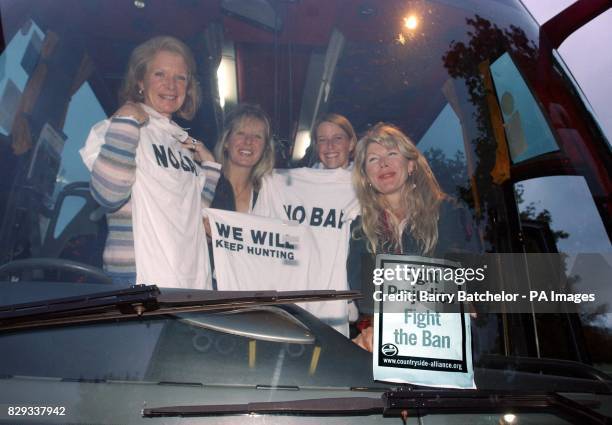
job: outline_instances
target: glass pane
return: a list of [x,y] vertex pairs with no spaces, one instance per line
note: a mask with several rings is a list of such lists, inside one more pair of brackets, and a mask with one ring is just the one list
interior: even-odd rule
[[63,199],[60,211],[58,217],[57,223],[54,230],[53,238],[58,238],[65,228],[70,222],[78,213],[81,208],[86,204],[86,200],[82,197],[68,196]]
[[[573,293],[594,293],[602,298],[609,293],[610,276],[612,276],[612,246],[585,180],[582,176],[550,176],[523,181],[515,185],[516,198],[520,213],[523,236],[527,252],[557,252],[562,253],[567,281]],[[559,356],[572,358],[574,354],[562,354],[565,348],[573,343],[559,344],[563,339],[568,337],[564,330],[573,326],[586,343],[589,359],[598,367],[607,371],[612,370],[612,353],[600,347],[612,345],[612,315],[601,309],[582,307],[579,322],[576,317],[547,315],[538,317],[538,325],[541,330],[542,349],[547,350],[546,339],[553,336],[550,356]]]
[[78,181],[89,181],[90,176],[89,172],[84,165],[78,151],[82,146],[92,126],[99,121],[105,119],[106,115],[99,102],[92,90],[90,84],[86,81],[73,96],[69,104],[65,124],[63,130],[67,137],[62,154],[60,169],[57,179],[58,183],[56,187],[56,196],[66,184]]
[[460,190],[468,188],[466,156],[461,123],[449,104],[447,103],[420,140],[417,145],[427,158],[432,169],[440,185],[445,192],[455,197],[460,195]]
[[[550,176],[522,181],[516,185],[515,191],[521,219],[536,220],[549,228],[552,233],[555,247],[557,252],[572,253],[598,252],[611,252],[612,248],[603,223],[594,203],[593,198],[584,178],[580,176]],[[575,209],[579,205],[579,212]]]
[[528,87],[512,60],[509,54],[505,53],[491,65],[491,71],[498,100],[500,104],[504,122],[504,128],[511,157],[515,164],[542,154],[559,150],[558,146],[544,117]]
[[[579,133],[575,156],[560,142],[565,163],[538,165],[537,176],[578,169],[594,179],[607,170],[599,157],[588,157],[602,141],[585,120],[579,97],[563,88],[549,99],[538,98],[538,28],[517,0],[424,0],[344,1],[208,0],[204,1],[0,0],[0,18],[6,47],[0,57],[0,267],[17,260],[40,258],[48,235],[54,235],[53,256],[101,267],[106,231],[103,221],[88,220],[100,212],[85,186],[77,184],[61,206],[55,204],[68,184],[90,180],[78,152],[93,125],[118,110],[118,95],[132,50],[145,40],[163,33],[181,39],[194,53],[203,102],[192,120],[176,121],[212,148],[222,131],[225,115],[237,102],[257,103],[270,115],[278,151],[277,168],[295,165],[288,159],[303,151],[295,139],[307,142],[313,123],[326,112],[344,114],[360,135],[380,120],[393,124],[409,136],[425,154],[444,191],[463,204],[461,222],[441,236],[458,231],[463,251],[522,253],[521,235],[531,231],[527,250],[570,252],[568,277],[593,269],[602,280],[611,275],[609,258],[580,257],[585,252],[611,253],[600,210],[609,193],[598,191],[598,210],[588,189],[594,181],[572,176],[531,179],[527,167],[513,165],[559,149],[554,138],[561,133],[550,129],[550,101],[560,104],[577,124],[572,129]],[[0,335],[11,363],[2,364],[1,377],[29,374],[90,379],[106,378],[181,381],[255,386],[276,383],[315,388],[379,387],[371,378],[371,356],[313,316],[306,317],[319,346],[262,342],[189,327],[168,317],[153,320],[146,316],[134,322],[44,329]],[[485,357],[532,356],[533,324],[529,316],[482,314],[472,327],[476,365],[485,365]],[[19,285],[44,298],[75,295],[80,289],[55,270],[27,271]],[[602,315],[582,321],[586,338],[594,364],[609,364],[605,341],[610,321]],[[503,368],[503,373],[478,375],[478,388],[524,388],[521,373]],[[560,78],[561,68],[544,69],[546,83]],[[0,297],[16,286],[0,276]],[[513,164],[498,149],[508,139]],[[46,231],[57,208],[61,208],[55,230]],[[281,399],[287,394],[273,390],[260,398]],[[513,198],[514,171],[524,173]],[[572,354],[565,345],[556,351]],[[128,353],[131,341],[139,345]],[[38,353],[50,353],[42,362]],[[97,422],[90,418],[73,423]],[[91,285],[76,277],[82,287]],[[181,397],[167,398],[183,404]]]
[[10,134],[17,109],[24,89],[29,77],[38,58],[44,37],[43,33],[38,26],[31,21],[27,21],[20,30],[14,36],[7,45],[0,57],[0,93],[2,93],[0,100],[0,133],[6,135]]

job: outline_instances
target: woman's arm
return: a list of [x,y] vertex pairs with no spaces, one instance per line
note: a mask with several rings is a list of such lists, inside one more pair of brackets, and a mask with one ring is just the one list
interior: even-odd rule
[[111,211],[117,210],[130,199],[132,185],[135,180],[136,165],[135,160],[140,134],[140,128],[148,118],[142,109],[132,104],[126,104],[120,108],[112,119],[104,137],[104,143],[101,148],[100,152],[93,165],[91,180],[91,191],[94,198],[101,206]]
[[207,161],[200,164],[205,174],[205,181],[203,189],[201,194],[202,202],[205,207],[210,207],[211,204],[214,198],[217,185],[218,184],[221,172],[221,164],[214,162]]
[[183,138],[178,140],[185,148],[192,152],[194,161],[200,166],[205,176],[205,183],[201,194],[203,206],[206,207],[210,207],[214,197],[217,184],[219,180],[221,165],[217,163],[212,153],[208,150],[203,142],[192,137],[185,133]]

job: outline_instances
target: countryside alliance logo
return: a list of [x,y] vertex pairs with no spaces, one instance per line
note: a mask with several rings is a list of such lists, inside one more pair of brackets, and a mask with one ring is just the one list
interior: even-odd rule
[[398,349],[396,345],[389,343],[382,345],[381,350],[382,354],[386,356],[394,356],[398,354]]

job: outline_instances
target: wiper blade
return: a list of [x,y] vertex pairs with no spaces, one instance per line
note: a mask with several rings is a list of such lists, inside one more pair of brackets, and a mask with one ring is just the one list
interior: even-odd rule
[[145,311],[158,310],[158,297],[161,291],[155,286],[136,285],[125,289],[111,291],[97,292],[90,294],[24,303],[0,306],[0,329],[13,329],[22,324],[28,328],[28,324],[43,320],[52,320],[70,316],[75,317],[104,314],[111,310],[121,314],[141,314]]
[[502,370],[509,370],[532,373],[536,373],[551,376],[555,376],[573,377],[581,379],[587,379],[599,381],[608,387],[608,392],[612,392],[612,377],[606,373],[592,366],[577,361],[560,359],[527,357],[523,356],[506,356],[491,354],[481,354],[479,362],[479,366],[482,368]]
[[338,291],[326,290],[304,291],[228,291],[182,290],[167,288],[160,290],[156,285],[137,285],[130,288],[71,297],[32,302],[5,306],[0,306],[0,330],[10,330],[71,323],[80,323],[116,319],[125,319],[137,316],[151,316],[175,313],[223,310],[261,305],[270,305],[300,302],[355,299],[361,297],[358,291]]
[[592,409],[593,403],[589,401],[579,403],[557,393],[517,392],[506,392],[479,390],[441,390],[414,391],[403,389],[393,391],[389,391],[382,395],[385,400],[385,416],[421,416],[429,414],[484,413],[506,413],[510,411],[514,413],[543,413],[554,414],[573,423],[590,424],[612,424],[612,418],[603,415]]
[[383,413],[384,403],[382,399],[363,397],[348,397],[344,398],[328,398],[274,402],[255,402],[243,404],[202,405],[184,406],[172,406],[142,409],[142,416],[147,418],[162,417],[196,417],[249,414],[283,414],[317,416],[344,415],[357,416]]
[[554,393],[495,392],[478,390],[398,390],[384,393],[381,398],[356,397],[338,398],[322,398],[318,399],[240,404],[177,406],[146,408],[142,410],[142,416],[147,418],[164,417],[195,417],[250,414],[284,414],[314,416],[332,416],[336,415],[349,416],[382,415],[386,417],[419,417],[429,414],[488,413],[506,413],[510,410],[514,413],[549,413],[584,424],[612,424],[612,419],[594,411],[590,407]]

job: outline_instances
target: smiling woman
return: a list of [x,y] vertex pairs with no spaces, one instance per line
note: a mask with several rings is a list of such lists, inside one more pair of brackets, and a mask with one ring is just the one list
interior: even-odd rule
[[[611,412],[612,380],[600,371],[612,369],[611,327],[607,291],[598,305],[582,302],[576,312],[539,313],[537,299],[530,313],[517,314],[512,306],[469,320],[476,390],[460,392],[403,384],[410,390],[384,394],[373,374],[374,356],[351,342],[348,282],[364,296],[357,300],[361,315],[372,313],[374,253],[389,252],[453,260],[465,252],[512,255],[512,268],[488,268],[486,276],[502,276],[505,293],[520,283],[559,277],[578,294],[609,287],[612,259],[612,155],[595,119],[550,42],[554,27],[540,28],[518,0],[307,0],[139,0],[0,0],[0,402],[12,406],[65,406],[66,418],[8,417],[0,407],[0,423],[207,423],[313,423],[326,421],[304,415],[327,405],[336,424],[395,424],[405,407],[412,422],[460,423],[606,423],[595,415]],[[240,216],[221,242],[230,261],[217,263],[218,291],[209,290],[201,209],[215,195],[215,206],[242,211],[262,212],[268,217]],[[537,395],[557,391],[581,403],[552,401],[564,407],[564,422]],[[190,137],[215,145],[224,176],[214,188],[220,166],[207,162],[204,147]],[[201,418],[142,417],[144,402],[148,410],[176,404],[161,414],[206,415]],[[385,409],[385,416],[355,407],[371,400],[401,407]],[[224,420],[196,408],[203,403],[221,405],[220,412],[235,415]],[[222,269],[240,276],[243,286],[223,286]],[[361,207],[355,202],[351,171],[360,173]],[[406,375],[414,374],[417,356],[399,360]],[[290,168],[289,158],[324,169]],[[260,225],[272,215],[282,221],[269,230]],[[351,128],[369,138],[358,149]],[[385,319],[377,331],[392,333],[397,328]],[[412,321],[404,330],[426,337]],[[319,237],[287,238],[293,230]],[[578,0],[590,8],[610,1]],[[288,270],[285,276],[267,265],[274,262]],[[563,23],[588,14],[569,13]],[[127,288],[133,282],[158,285]],[[308,146],[313,157],[300,158]]]
[[214,208],[242,212],[250,212],[255,204],[260,189],[262,177],[271,172],[274,166],[275,151],[270,126],[270,121],[264,110],[258,106],[245,103],[236,107],[228,116],[222,135],[215,147],[215,155],[217,159],[223,166],[223,172],[211,205]]
[[187,65],[181,55],[167,51],[161,51],[157,52],[148,65],[144,77],[139,85],[140,87],[139,93],[143,94],[143,103],[151,107],[161,114],[171,118],[174,113],[180,109],[185,101],[188,77]]
[[[179,40],[169,37],[156,37],[137,47],[131,56],[122,94],[126,102],[113,117],[94,126],[81,153],[85,163],[92,173],[91,185],[92,195],[107,212],[109,232],[104,253],[105,268],[115,281],[128,284],[141,283],[156,283],[167,287],[211,288],[211,275],[200,211],[201,206],[209,203],[206,196],[217,181],[219,164],[201,162],[211,156],[201,144],[192,143],[186,132],[170,119],[176,112],[187,118],[193,117],[199,98],[197,83],[191,77],[195,72],[195,63],[189,49]],[[185,256],[179,254],[183,249],[193,254]]]
[[356,190],[362,209],[362,229],[367,238],[370,251],[377,253],[400,253],[431,254],[437,244],[438,234],[437,224],[440,205],[446,199],[426,159],[407,136],[394,126],[380,122],[366,133],[359,142],[356,149],[356,163],[353,175]]
[[[458,204],[443,192],[426,159],[409,138],[397,128],[387,123],[378,123],[357,142],[353,180],[362,215],[352,226],[352,235],[347,266],[349,270],[349,286],[353,289],[368,293],[372,292],[371,281],[366,283],[367,287],[362,286],[359,276],[373,276],[373,258],[377,254],[396,254],[426,256],[443,259],[445,254],[459,247],[463,250],[478,251],[476,238],[466,231],[470,225]],[[372,327],[366,327],[354,341],[364,349],[372,350]],[[360,312],[367,317],[373,313],[372,299],[367,298],[360,303]],[[364,256],[370,258],[363,261]]]
[[354,129],[349,120],[340,114],[330,113],[323,116],[315,125],[311,136],[315,143],[318,158],[320,162],[314,165],[315,168],[333,169],[350,167],[352,162],[352,157],[357,139]]
[[175,113],[182,118],[189,119],[193,118],[200,103],[201,94],[198,82],[195,80],[196,66],[192,53],[186,45],[176,38],[163,36],[153,38],[135,48],[131,55],[126,74],[119,94],[120,102],[141,102],[151,107],[166,117],[171,118]]

